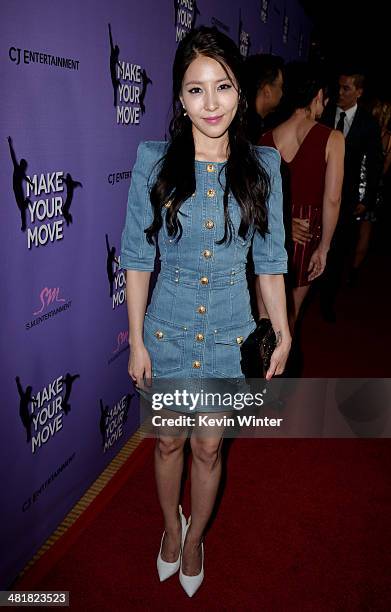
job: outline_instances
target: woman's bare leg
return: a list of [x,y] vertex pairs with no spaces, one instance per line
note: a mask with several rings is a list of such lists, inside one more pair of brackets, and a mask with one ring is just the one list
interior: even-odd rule
[[[184,456],[184,446],[187,435],[187,429],[179,430],[168,428],[162,428],[156,441],[154,456],[155,476],[159,501],[163,513],[165,534],[162,547],[162,560],[169,562],[173,562],[177,560],[179,554],[181,542],[181,524],[178,509],[181,479],[183,470]],[[161,411],[168,413],[161,416],[175,416],[172,411]]]
[[[182,567],[184,575],[197,575],[201,569],[201,542],[206,525],[211,515],[215,502],[221,475],[221,452],[224,427],[213,427],[213,433],[202,433],[202,428],[194,429],[190,440],[192,451],[191,486],[191,523],[187,533],[182,558]],[[213,418],[217,416],[220,417],[227,413],[209,414]]]
[[306,296],[308,292],[310,285],[300,287],[296,287],[292,289],[292,295],[291,306],[289,310],[288,317],[289,325],[292,337],[293,337],[295,326],[301,307]]

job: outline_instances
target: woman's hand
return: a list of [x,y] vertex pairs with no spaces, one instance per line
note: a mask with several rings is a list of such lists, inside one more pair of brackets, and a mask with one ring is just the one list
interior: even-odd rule
[[283,373],[290,350],[291,346],[291,337],[281,340],[281,336],[278,331],[276,334],[277,338],[277,345],[271,357],[270,364],[269,368],[265,376],[266,380],[270,380],[274,375],[280,375]]
[[310,282],[322,274],[325,268],[327,260],[327,250],[320,247],[318,247],[314,252],[311,257],[310,262],[308,268],[308,280]]
[[292,218],[292,237],[293,241],[303,245],[307,242],[311,240],[312,236],[309,230],[309,220],[307,219],[296,218]]
[[151,360],[148,352],[144,344],[133,346],[130,347],[130,354],[128,366],[128,372],[134,383],[137,388],[144,389],[144,376],[147,382],[147,386],[151,385],[152,370],[151,365]]

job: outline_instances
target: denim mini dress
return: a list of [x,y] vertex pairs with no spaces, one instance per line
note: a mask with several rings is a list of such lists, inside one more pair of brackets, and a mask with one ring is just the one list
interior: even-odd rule
[[[285,236],[283,222],[282,195],[279,151],[268,147],[255,147],[260,162],[269,174],[271,181],[271,192],[267,203],[269,232],[264,238],[251,227],[244,239],[238,235],[241,218],[239,206],[233,196],[229,196],[229,212],[234,229],[231,244],[215,244],[224,234],[223,196],[225,180],[223,163],[195,161],[196,191],[182,206],[178,214],[184,232],[179,241],[168,234],[165,222],[167,208],[163,207],[163,225],[158,234],[160,270],[144,320],[144,343],[151,357],[153,380],[185,378],[191,386],[205,379],[243,379],[240,347],[256,326],[251,310],[246,271],[247,256],[251,247],[255,274],[282,274],[287,272],[287,254],[284,246]],[[158,172],[159,163],[166,150],[167,142],[140,142],[129,191],[126,219],[121,241],[120,268],[153,272],[157,246],[148,244],[144,230],[152,223],[153,215],[149,194]],[[212,412],[227,409],[222,407],[206,408],[201,406],[195,411]],[[181,407],[178,412],[187,412]]]

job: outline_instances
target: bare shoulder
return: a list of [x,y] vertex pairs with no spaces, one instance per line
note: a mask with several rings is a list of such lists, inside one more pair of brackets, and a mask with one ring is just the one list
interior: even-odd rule
[[331,129],[328,141],[330,145],[338,148],[342,146],[344,148],[345,143],[345,139],[343,134],[340,130]]
[[333,155],[343,155],[345,150],[345,139],[343,134],[340,130],[331,129],[328,140],[327,139],[326,153],[327,157],[330,153]]

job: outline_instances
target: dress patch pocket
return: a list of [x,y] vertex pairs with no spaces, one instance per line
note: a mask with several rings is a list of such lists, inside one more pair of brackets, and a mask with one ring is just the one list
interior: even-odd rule
[[150,355],[152,364],[152,371],[154,375],[159,376],[166,375],[180,371],[184,365],[185,342],[186,332],[183,326],[178,325],[164,321],[152,315],[146,314],[144,321],[144,343]]

